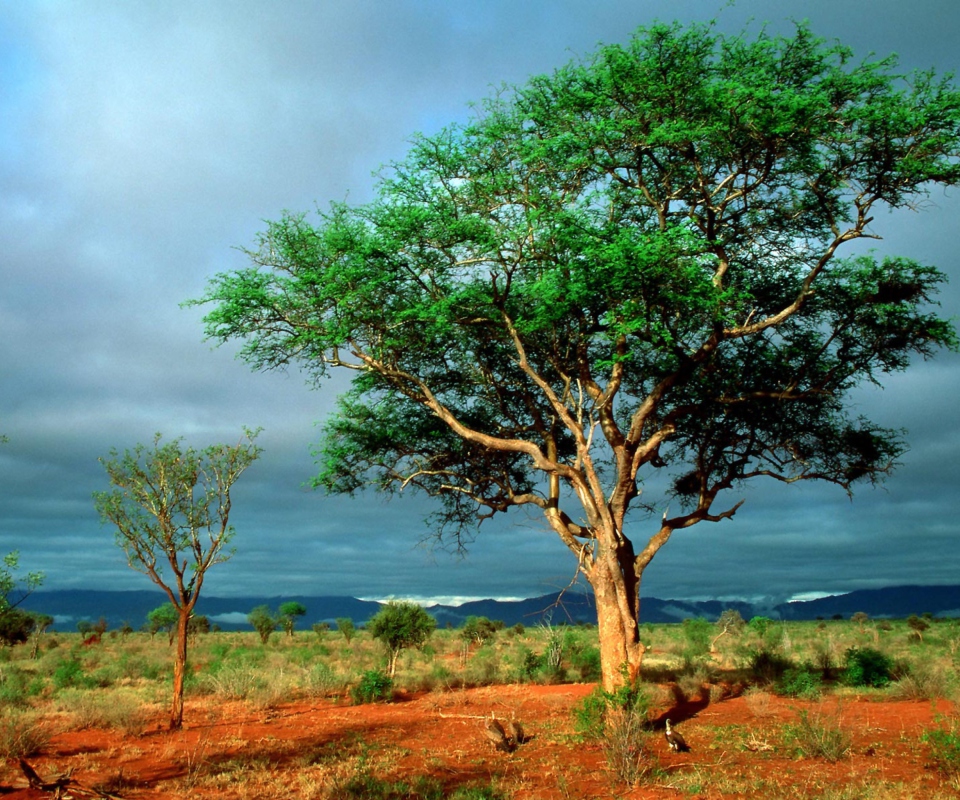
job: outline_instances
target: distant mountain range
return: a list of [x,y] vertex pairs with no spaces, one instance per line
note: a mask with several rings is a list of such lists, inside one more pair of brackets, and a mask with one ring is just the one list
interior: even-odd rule
[[[814,600],[775,604],[722,601],[692,601],[643,598],[641,602],[641,620],[652,623],[677,622],[693,616],[715,620],[726,608],[735,608],[746,619],[758,615],[793,620],[829,619],[839,614],[845,618],[860,610],[875,618],[899,618],[927,612],[943,617],[960,617],[960,586],[900,586],[871,590],[861,590]],[[157,591],[136,591],[120,592],[77,590],[35,591],[22,605],[23,609],[48,614],[56,619],[54,630],[73,631],[80,620],[96,621],[103,616],[112,630],[127,622],[136,629],[141,627],[150,611],[166,602],[165,596]],[[468,602],[458,606],[436,605],[427,608],[441,626],[459,627],[470,616],[482,616],[510,625],[521,624],[597,622],[592,594],[570,590],[561,595],[552,594],[518,601],[483,600]],[[348,597],[283,596],[279,597],[201,597],[196,610],[225,630],[250,629],[245,615],[257,605],[267,605],[275,610],[282,602],[295,601],[303,604],[308,613],[298,621],[298,629],[308,629],[316,622],[332,622],[337,618],[348,617],[358,624],[365,622],[380,608],[380,603]]]

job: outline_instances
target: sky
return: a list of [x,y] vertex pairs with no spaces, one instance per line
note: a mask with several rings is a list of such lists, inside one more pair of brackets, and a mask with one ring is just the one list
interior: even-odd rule
[[[101,526],[90,496],[108,485],[99,457],[152,440],[155,431],[199,447],[238,440],[243,426],[262,427],[263,454],[234,487],[235,556],[209,571],[203,593],[214,596],[341,595],[427,599],[520,598],[558,591],[573,581],[576,566],[566,548],[536,517],[518,516],[485,525],[465,558],[423,545],[428,500],[330,497],[309,488],[318,424],[333,406],[335,383],[314,391],[300,373],[255,373],[235,358],[236,348],[204,342],[201,309],[180,306],[201,294],[212,275],[247,266],[242,249],[285,210],[307,212],[335,201],[362,203],[372,198],[377,168],[403,157],[415,132],[431,133],[470,116],[470,104],[615,42],[656,21],[716,21],[720,31],[758,30],[789,33],[793,20],[808,19],[816,34],[848,44],[858,56],[898,54],[905,69],[959,70],[960,4],[952,0],[741,0],[732,4],[707,0],[478,0],[468,3],[421,0],[327,0],[274,2],[179,0],[125,2],[0,0],[0,432],[10,440],[0,447],[0,554],[19,549],[22,568],[46,573],[45,589],[150,589],[149,579],[129,568],[108,527]],[[860,488],[852,501],[836,486],[752,484],[734,520],[677,532],[644,574],[642,594],[664,598],[792,598],[903,584],[946,584],[960,581],[960,357],[946,352],[853,397],[858,409],[883,425],[907,428],[910,448],[897,472],[881,488]],[[877,250],[935,264],[953,278],[941,296],[943,314],[955,318],[960,304],[960,189],[934,192],[922,212],[879,215]]]

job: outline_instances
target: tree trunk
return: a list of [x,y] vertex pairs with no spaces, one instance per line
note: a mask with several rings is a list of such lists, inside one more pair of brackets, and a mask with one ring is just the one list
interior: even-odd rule
[[184,684],[187,656],[187,646],[188,624],[191,613],[191,608],[185,607],[179,610],[179,616],[177,624],[177,647],[174,662],[173,697],[170,724],[170,730],[179,730],[182,726],[184,707]]
[[[638,596],[639,580],[632,571],[633,564],[632,553],[623,553],[631,558],[614,560],[615,567],[602,557],[593,564],[587,576],[593,588],[597,610],[601,663],[602,687],[605,691],[612,692],[625,685],[633,685],[637,682],[645,649],[639,638],[638,618],[639,608]],[[631,567],[629,571],[622,569],[618,561],[627,561]]]

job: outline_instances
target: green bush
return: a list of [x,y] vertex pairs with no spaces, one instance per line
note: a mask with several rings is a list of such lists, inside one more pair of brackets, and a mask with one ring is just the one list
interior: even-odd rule
[[922,741],[929,746],[933,763],[939,771],[948,775],[955,775],[960,774],[960,724],[955,720],[946,721],[939,716],[936,721],[942,726],[933,730],[924,732],[921,737]]
[[844,682],[848,685],[856,687],[883,687],[890,683],[892,678],[893,660],[885,654],[873,648],[866,647],[862,648],[850,648],[846,654],[846,666],[843,677]]
[[598,686],[578,704],[573,709],[575,731],[585,740],[603,740],[609,711],[626,711],[646,719],[650,706],[650,697],[642,684],[633,686],[625,685],[611,693]]
[[60,662],[54,670],[52,677],[54,687],[58,690],[71,687],[84,688],[88,688],[95,685],[95,681],[85,675],[82,664],[76,659],[68,659]]
[[809,665],[803,665],[796,668],[788,668],[777,682],[774,690],[781,695],[810,699],[819,696],[822,688],[821,673]]
[[363,673],[359,682],[350,689],[351,699],[357,704],[362,704],[392,699],[393,681],[388,675],[378,670],[368,670]]
[[844,757],[850,750],[852,740],[842,731],[838,719],[826,717],[816,713],[812,715],[805,710],[800,710],[796,723],[787,725],[784,730],[784,736],[787,747],[794,750],[799,756],[823,758],[829,762],[834,763]]
[[750,671],[755,678],[764,683],[774,684],[779,681],[788,670],[794,667],[793,662],[777,650],[762,648],[762,649],[750,651],[748,655],[748,662]]
[[581,681],[586,682],[595,682],[600,680],[601,676],[601,659],[599,647],[586,647],[571,655],[570,661],[573,668],[578,674]]

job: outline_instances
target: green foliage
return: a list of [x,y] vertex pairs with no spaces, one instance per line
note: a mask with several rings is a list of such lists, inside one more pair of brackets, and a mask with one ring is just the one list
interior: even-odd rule
[[868,687],[884,687],[892,680],[893,661],[889,656],[873,648],[851,648],[847,651],[845,669],[843,675],[844,682],[851,686]]
[[[935,313],[934,299],[946,277],[936,268],[901,256],[841,256],[858,238],[882,236],[883,209],[915,208],[933,186],[960,183],[960,91],[932,73],[899,74],[893,59],[855,61],[844,46],[819,40],[801,23],[790,37],[725,35],[712,25],[657,25],[488,101],[470,122],[414,139],[408,156],[385,172],[370,204],[333,206],[314,222],[294,213],[269,224],[250,254],[250,268],[214,277],[204,295],[206,334],[219,342],[241,341],[241,356],[256,370],[298,365],[317,381],[333,369],[350,369],[353,383],[324,424],[315,483],[331,492],[353,493],[371,484],[381,492],[419,491],[438,499],[430,529],[463,545],[483,520],[521,505],[542,508],[561,540],[583,560],[622,554],[618,596],[631,595],[649,558],[623,536],[654,506],[681,508],[677,516],[653,522],[650,554],[669,531],[732,517],[740,503],[723,504],[731,488],[751,479],[822,480],[846,489],[885,478],[906,448],[901,431],[880,426],[852,410],[850,391],[958,344],[952,324]],[[643,489],[666,486],[662,504]],[[605,675],[615,680],[618,664],[604,664]]]
[[51,733],[44,725],[37,712],[7,707],[0,707],[0,758],[5,760],[29,757],[40,752],[49,741]]
[[391,699],[393,694],[393,681],[390,676],[378,670],[368,670],[362,674],[359,682],[350,688],[350,695],[354,703],[359,704],[376,702]]
[[505,623],[498,621],[492,621],[486,617],[474,616],[468,616],[461,630],[461,636],[466,639],[482,644],[491,639],[495,636],[497,632],[503,629]]
[[851,739],[841,728],[839,719],[829,717],[803,709],[798,712],[797,722],[784,726],[784,737],[787,747],[793,749],[799,756],[822,758],[833,763],[844,757],[849,751],[852,745]]
[[35,628],[36,622],[34,615],[16,608],[9,608],[4,612],[0,614],[0,646],[6,645],[10,646],[26,642]]
[[335,622],[337,629],[343,636],[346,642],[349,643],[353,637],[355,632],[355,626],[353,620],[347,617],[342,618],[337,618]]
[[907,620],[908,627],[912,630],[917,639],[922,641],[923,633],[930,627],[929,622],[927,619],[912,614]]
[[58,690],[72,687],[89,688],[96,683],[93,679],[86,675],[82,664],[75,657],[60,662],[55,669],[52,676],[53,685]]
[[709,654],[713,630],[713,625],[707,620],[703,618],[689,618],[683,620],[682,626],[685,642],[681,655],[684,663],[684,670],[693,671],[704,659]]
[[822,673],[809,665],[787,668],[777,681],[775,689],[778,694],[806,699],[813,699],[820,695],[822,688]]
[[960,723],[957,719],[938,717],[936,721],[940,727],[923,732],[921,739],[929,748],[933,763],[939,771],[949,776],[955,776],[960,774]]
[[367,622],[366,628],[373,638],[382,642],[389,654],[389,673],[391,677],[395,674],[397,660],[401,650],[412,647],[422,647],[436,627],[436,620],[417,604],[406,602],[392,602],[384,605],[379,612]]
[[24,575],[18,575],[19,567],[19,551],[12,551],[0,558],[0,646],[11,646],[25,642],[36,627],[38,616],[16,608],[31,592],[42,584],[44,577],[43,572],[31,572]]
[[785,673],[794,666],[791,660],[776,649],[757,649],[749,652],[748,658],[749,670],[756,679],[763,683],[775,683],[780,680]]
[[580,649],[572,652],[570,656],[570,663],[572,667],[577,673],[580,680],[584,682],[595,682],[600,680],[601,676],[601,660],[599,648],[592,646]]
[[172,643],[179,618],[179,612],[173,603],[168,602],[147,613],[147,622],[148,630],[152,636],[161,631],[167,631],[170,643]]
[[609,692],[598,686],[574,708],[574,723],[576,732],[587,741],[602,741],[608,717],[611,712],[627,712],[646,720],[651,704],[649,695],[643,683],[635,686],[623,685],[613,692]]
[[260,637],[262,643],[266,644],[272,632],[276,630],[279,624],[278,619],[267,605],[260,605],[251,610],[247,615],[247,619],[249,623],[256,631]]
[[296,619],[306,614],[307,610],[304,605],[296,601],[290,601],[280,604],[278,611],[278,617],[279,623],[282,628],[289,636],[293,636]]

